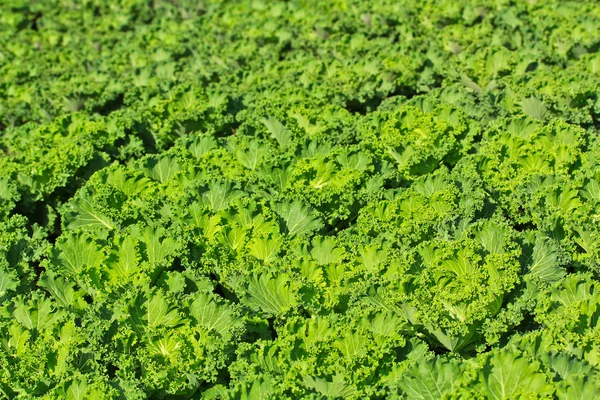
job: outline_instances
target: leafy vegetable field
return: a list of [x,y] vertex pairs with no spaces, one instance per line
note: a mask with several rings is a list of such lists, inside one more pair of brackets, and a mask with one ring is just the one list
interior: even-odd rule
[[293,0],[287,1],[157,0],[0,0],[0,399],[542,399],[600,399],[600,7],[595,0]]

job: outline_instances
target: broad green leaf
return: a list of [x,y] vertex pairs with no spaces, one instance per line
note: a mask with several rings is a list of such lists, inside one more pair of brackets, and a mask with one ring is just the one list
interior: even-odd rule
[[362,263],[366,271],[370,273],[376,272],[386,261],[386,252],[380,249],[378,245],[374,244],[368,245],[361,245],[359,249],[360,260]]
[[504,240],[507,234],[505,228],[490,221],[487,221],[481,228],[477,234],[478,239],[479,239],[482,245],[488,253],[493,254],[498,254],[502,253],[503,245]]
[[246,290],[248,297],[248,305],[258,310],[260,310],[268,314],[280,315],[286,312],[297,304],[297,299],[295,294],[290,289],[290,283],[289,278],[285,275],[281,275],[274,279],[264,275],[259,276],[255,276],[251,278]]
[[6,295],[8,291],[13,291],[17,289],[19,282],[16,271],[17,270],[13,270],[9,272],[6,269],[6,267],[0,266],[0,300]]
[[162,157],[157,161],[153,160],[149,160],[145,168],[145,172],[153,179],[164,183],[168,181],[175,176],[175,174],[179,171],[180,167],[177,161],[169,157]]
[[167,335],[158,339],[151,340],[146,344],[151,354],[155,355],[159,355],[167,357],[176,351],[180,347],[181,343],[171,335]]
[[314,390],[320,394],[329,398],[345,398],[354,395],[357,391],[353,385],[345,382],[343,375],[335,375],[331,381],[321,378],[314,378],[310,376],[304,377],[303,382],[304,386]]
[[116,228],[117,226],[112,220],[101,213],[95,210],[93,205],[86,196],[79,197],[70,204],[70,209],[65,218],[68,223],[68,227],[72,229],[80,227],[97,226],[111,230]]
[[477,336],[472,325],[464,333],[460,334],[456,334],[450,335],[443,329],[435,327],[427,323],[426,327],[428,330],[444,347],[452,352],[457,352],[463,349],[477,340]]
[[311,209],[298,201],[286,202],[278,204],[275,207],[276,212],[283,218],[286,223],[287,230],[290,235],[302,235],[322,228],[323,224]]
[[257,140],[252,140],[248,145],[248,149],[243,149],[236,147],[233,152],[238,161],[247,169],[254,170],[261,165],[262,161],[267,154],[267,148],[260,144]]
[[92,270],[99,267],[104,260],[104,256],[95,243],[89,238],[83,235],[68,235],[65,241],[60,241],[56,246],[59,255],[53,259],[60,268],[55,271],[59,273],[63,272],[73,276],[77,276],[87,269]]
[[530,274],[537,277],[543,281],[551,283],[557,281],[565,275],[564,269],[560,267],[558,260],[558,253],[554,245],[550,242],[548,240],[538,239],[535,244],[529,269]]
[[163,294],[159,292],[153,295],[149,295],[149,299],[144,295],[139,295],[129,310],[130,314],[130,319],[138,336],[142,337],[147,330],[163,326],[166,327],[173,327],[180,324],[181,318],[175,308],[171,307],[165,299]]
[[536,119],[541,120],[547,115],[547,109],[543,102],[538,99],[539,98],[534,97],[530,97],[522,101],[521,105],[524,113]]
[[179,315],[176,309],[170,307],[162,294],[160,292],[152,296],[147,304],[147,315],[148,327],[153,328],[159,326],[173,327],[179,324],[181,320]]
[[239,400],[269,400],[274,398],[274,394],[277,388],[274,386],[275,382],[267,375],[265,377],[253,380],[249,387],[246,383],[240,388],[236,391],[236,395],[232,399]]
[[261,121],[264,125],[281,147],[286,147],[293,143],[292,140],[293,136],[291,131],[287,128],[279,121],[273,117],[263,118]]
[[600,386],[594,380],[594,378],[587,375],[578,375],[576,376],[572,376],[570,379],[559,382],[557,386],[556,397],[560,400],[583,400],[600,399]]
[[356,357],[365,356],[367,348],[366,346],[367,342],[366,338],[362,336],[359,332],[346,332],[346,334],[340,339],[334,342],[334,346],[340,350],[345,357],[349,359],[353,359]]
[[482,92],[482,88],[470,78],[465,74],[461,74],[461,81],[464,86],[470,89],[479,94]]
[[67,390],[66,395],[67,400],[84,400],[88,399],[88,393],[89,385],[84,381],[80,381],[76,380],[70,384]]
[[[165,230],[161,228],[146,227],[140,232],[135,234],[139,236],[142,241],[146,246],[146,255],[151,265],[157,265],[163,263],[166,258],[174,254],[179,249],[179,244],[172,237],[165,237]],[[128,268],[132,267],[133,260],[131,258],[127,258],[127,266]]]
[[400,386],[409,399],[430,400],[438,400],[444,398],[453,390],[463,372],[458,362],[451,360],[449,361],[438,358],[431,360],[424,360],[409,369],[399,382]]
[[22,299],[17,299],[15,302],[15,309],[13,313],[14,318],[26,328],[30,330],[36,330],[37,332],[41,332],[52,327],[64,314],[53,307],[52,301],[37,294],[26,304]]
[[539,371],[537,362],[532,362],[521,356],[512,352],[507,351],[503,351],[498,353],[492,353],[486,365],[480,375],[483,385],[484,393],[489,399],[496,400],[506,400],[530,396],[534,394],[542,396],[552,393],[552,386],[547,383],[545,375]]
[[199,161],[202,157],[213,149],[217,148],[217,143],[215,139],[211,136],[202,136],[195,139],[193,143],[189,146],[189,150]]
[[311,250],[311,254],[315,260],[320,264],[318,265],[324,265],[341,262],[344,256],[345,252],[343,248],[337,247],[333,238],[329,237],[322,237],[316,238],[313,242],[313,249]]
[[233,227],[229,226],[220,232],[219,239],[221,243],[225,244],[234,251],[240,249],[245,244],[246,240],[246,232],[244,229],[234,226]]
[[401,318],[389,312],[383,311],[376,314],[376,315],[368,319],[368,327],[374,334],[379,336],[390,337],[397,336],[402,329],[404,324]]
[[584,375],[586,376],[592,373],[592,366],[586,362],[566,353],[557,353],[549,356],[548,360],[551,367],[555,372],[559,374],[562,379],[568,379],[574,375]]
[[227,183],[213,182],[209,184],[209,190],[203,194],[203,199],[205,203],[209,204],[213,211],[219,211],[228,207],[234,199],[243,195],[243,192],[238,190],[233,189],[231,184]]
[[49,271],[40,278],[38,285],[48,291],[58,303],[67,308],[69,307],[73,307],[81,309],[85,307],[86,303],[83,299],[85,293],[74,289],[76,283],[67,281],[62,277],[58,277]]
[[281,242],[281,237],[278,235],[272,235],[268,237],[255,237],[248,243],[248,247],[250,254],[268,264],[275,260],[280,248]]
[[20,356],[25,353],[27,349],[27,345],[31,337],[29,330],[25,330],[18,324],[11,324],[8,333],[8,341],[6,342],[6,346],[11,354],[16,356]]
[[116,260],[111,263],[112,270],[110,271],[118,278],[125,278],[132,275],[139,270],[139,257],[136,246],[138,241],[134,238],[128,235],[121,243],[116,254]]
[[223,337],[227,337],[231,331],[237,324],[235,315],[230,306],[218,304],[210,295],[200,293],[196,296],[194,301],[190,305],[190,313],[199,324],[209,330],[213,330]]
[[589,300],[596,296],[595,281],[591,281],[576,275],[570,275],[560,282],[560,286],[552,292],[552,299],[557,302],[561,306],[568,307],[576,303]]

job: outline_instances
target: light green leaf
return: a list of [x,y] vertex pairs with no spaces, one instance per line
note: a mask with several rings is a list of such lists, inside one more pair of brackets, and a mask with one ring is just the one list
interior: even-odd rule
[[217,142],[212,136],[208,136],[204,135],[195,139],[195,141],[190,145],[188,149],[194,156],[198,160],[202,158],[202,157],[213,149],[217,148]]
[[87,269],[91,270],[100,266],[105,257],[92,240],[82,235],[68,235],[65,241],[60,241],[56,246],[58,253],[58,257],[54,257],[53,261],[57,263],[60,268],[57,272],[61,270],[73,276],[77,276]]
[[462,373],[460,366],[457,361],[447,361],[436,357],[435,359],[422,361],[408,370],[406,374],[400,380],[399,385],[406,394],[409,399],[430,400],[438,400],[452,392],[453,388],[457,383]]
[[70,204],[70,210],[66,213],[65,218],[68,223],[68,227],[72,229],[80,227],[93,226],[97,226],[105,228],[109,230],[115,229],[118,226],[109,218],[94,209],[93,205],[86,196],[79,197]]
[[346,358],[351,359],[362,356],[366,355],[366,346],[367,342],[366,338],[362,336],[359,332],[346,332],[343,337],[334,342],[334,346],[339,349]]
[[301,235],[320,229],[323,225],[323,224],[309,207],[305,206],[300,201],[295,201],[293,202],[278,203],[275,207],[276,212],[283,218],[286,223],[286,226],[290,235]]
[[157,161],[153,160],[149,160],[144,170],[152,179],[165,183],[175,176],[175,174],[181,169],[177,161],[169,157],[163,157]]
[[547,113],[547,109],[543,102],[538,99],[539,98],[534,97],[530,97],[522,101],[521,105],[524,113],[536,119],[541,120],[545,117]]
[[89,386],[85,381],[80,381],[76,380],[70,384],[68,389],[66,395],[67,400],[84,400],[88,399],[87,393]]
[[[166,258],[174,254],[179,249],[179,245],[172,237],[164,237],[165,233],[163,228],[159,228],[147,227],[137,234],[146,246],[146,255],[151,265],[157,265],[165,262]],[[127,258],[128,268],[132,267],[133,260],[131,258]]]
[[261,163],[267,154],[267,148],[262,145],[256,140],[252,140],[248,145],[248,149],[243,149],[236,147],[233,152],[238,161],[246,168],[253,170],[260,166]]
[[295,294],[290,289],[290,283],[289,278],[285,275],[281,275],[274,279],[270,278],[266,275],[252,277],[247,287],[246,292],[249,297],[248,304],[255,309],[260,310],[268,314],[280,315],[286,312],[297,304],[297,299]]
[[528,397],[535,394],[541,396],[550,394],[553,390],[552,386],[547,383],[546,376],[539,371],[537,362],[532,362],[517,354],[506,351],[498,353],[493,353],[480,375],[480,379],[483,381],[485,395],[490,399],[495,400],[504,400]]
[[151,328],[161,326],[173,327],[179,324],[181,319],[176,309],[171,308],[168,304],[163,295],[159,292],[151,297],[147,305],[147,316],[148,326]]
[[[128,235],[121,243],[116,254],[116,260],[111,263],[112,270],[111,271],[117,278],[121,277],[124,278],[132,275],[139,270],[139,257],[136,246],[138,241],[134,238]],[[159,250],[159,252],[163,249]]]
[[584,375],[577,375],[579,376],[574,376],[567,380],[559,382],[557,386],[556,397],[560,400],[583,400],[600,399],[600,387],[591,377]]
[[334,263],[338,263],[342,260],[345,253],[344,249],[336,246],[334,238],[329,237],[320,237],[313,240],[314,245],[312,251],[311,249],[311,254],[316,261],[321,265],[325,265]]
[[235,315],[230,306],[218,304],[212,297],[206,294],[199,293],[190,305],[190,313],[199,324],[209,330],[213,330],[226,338],[237,324]]
[[310,376],[304,377],[303,382],[304,386],[314,390],[324,396],[332,398],[345,398],[354,395],[357,390],[353,385],[345,382],[342,375],[335,375],[331,381],[321,378],[314,378]]
[[209,204],[213,211],[219,211],[229,206],[233,200],[243,195],[243,192],[232,188],[231,184],[226,183],[213,182],[209,184],[209,190],[203,194],[203,199],[205,203]]
[[15,309],[13,313],[16,320],[29,330],[34,330],[41,332],[45,329],[51,328],[65,313],[54,309],[53,306],[52,301],[43,297],[36,293],[30,301],[26,303],[21,299],[17,299],[15,302]]
[[57,302],[63,306],[66,307],[84,308],[86,304],[83,299],[84,293],[81,291],[74,290],[75,283],[66,281],[63,277],[56,277],[52,272],[48,272],[40,278],[38,285],[48,291]]
[[5,267],[0,266],[0,300],[9,291],[14,291],[18,287],[19,281],[17,275],[16,270],[12,270],[8,272]]
[[281,241],[281,237],[278,235],[272,235],[268,237],[256,237],[251,240],[248,245],[249,252],[255,257],[267,264],[271,263],[275,260],[280,247]]
[[565,275],[565,270],[560,267],[558,260],[558,253],[554,244],[548,240],[538,239],[534,246],[531,263],[529,267],[529,273],[537,277],[543,281],[551,283],[557,281]]
[[286,147],[293,143],[292,140],[293,136],[291,131],[285,127],[282,123],[273,117],[263,118],[261,121],[264,125],[281,147]]

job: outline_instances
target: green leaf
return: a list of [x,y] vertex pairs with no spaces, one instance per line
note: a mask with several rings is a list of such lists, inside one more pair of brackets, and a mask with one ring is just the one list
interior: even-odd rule
[[203,199],[205,203],[209,204],[213,211],[219,211],[226,208],[230,205],[233,200],[243,195],[243,192],[238,190],[234,190],[231,184],[226,183],[213,182],[209,184],[209,190],[203,194]]
[[148,326],[152,328],[160,326],[172,327],[178,325],[181,320],[177,310],[170,307],[161,292],[151,297],[147,305],[147,316]]
[[211,136],[202,136],[195,139],[193,143],[188,147],[189,151],[193,154],[196,159],[200,160],[202,157],[213,149],[217,148],[217,143],[215,139]]
[[493,353],[480,375],[480,378],[483,383],[484,393],[489,399],[498,400],[505,400],[531,396],[532,395],[549,395],[553,391],[552,386],[547,383],[546,376],[539,371],[537,362],[532,362],[520,355],[507,351],[497,353]]
[[556,397],[560,400],[581,400],[600,399],[600,386],[594,380],[594,378],[584,375],[577,375],[579,376],[574,376],[567,380],[559,382],[557,386]]
[[321,237],[317,238],[313,241],[314,245],[311,254],[316,261],[321,265],[325,265],[329,264],[338,263],[342,260],[345,253],[344,249],[336,246],[334,238],[329,237]]
[[139,295],[136,299],[134,303],[130,308],[130,319],[136,332],[139,336],[143,336],[146,330],[163,326],[168,327],[173,327],[180,324],[181,319],[176,309],[170,306],[161,292],[153,295]]
[[46,329],[50,329],[65,313],[54,309],[52,301],[43,297],[36,293],[29,302],[26,303],[20,298],[15,301],[15,309],[13,313],[14,318],[26,328],[30,330],[36,330],[37,332],[41,332]]
[[[179,249],[179,244],[172,237],[165,237],[165,230],[160,227],[146,227],[140,232],[133,233],[140,238],[146,247],[146,255],[148,260],[151,265],[158,265],[164,263],[167,258],[175,253]],[[131,257],[126,258],[127,263],[127,268],[131,268],[133,266]]]
[[8,350],[12,355],[20,356],[26,351],[29,341],[31,337],[31,333],[27,330],[25,330],[18,324],[12,324],[9,329],[8,334],[8,341],[6,342],[6,346]]
[[490,221],[486,221],[481,228],[477,234],[477,236],[480,241],[482,245],[488,253],[493,254],[501,254],[502,252],[504,240],[507,234],[505,228],[494,223]]
[[246,289],[248,297],[248,305],[257,310],[260,310],[268,314],[279,315],[286,313],[291,308],[297,304],[297,299],[295,294],[290,289],[290,283],[289,278],[285,275],[281,275],[274,279],[270,278],[266,275],[252,277]]
[[368,245],[360,245],[359,250],[360,259],[366,271],[370,273],[373,273],[379,270],[380,267],[385,263],[386,259],[386,252],[380,249],[378,245],[374,244]]
[[58,257],[55,256],[53,260],[57,263],[60,269],[55,272],[65,272],[73,276],[77,276],[87,269],[92,270],[100,266],[104,259],[104,255],[93,241],[84,235],[68,235],[65,241],[61,241],[55,246],[58,253]]
[[175,352],[180,346],[180,342],[174,336],[167,333],[164,337],[161,337],[157,339],[150,340],[146,343],[151,354],[157,355],[161,355],[166,357]]
[[261,163],[267,154],[267,149],[256,140],[252,140],[248,145],[248,149],[243,149],[236,147],[233,152],[238,161],[246,168],[253,170],[260,166]]
[[305,376],[302,383],[308,388],[312,389],[324,396],[335,398],[345,398],[354,395],[357,391],[353,385],[345,382],[343,376],[338,374],[333,377],[331,381],[321,378],[314,378],[310,376]]
[[340,350],[345,357],[349,359],[353,359],[356,357],[365,356],[367,347],[366,349],[367,342],[366,338],[362,336],[359,332],[346,332],[342,338],[334,342],[334,346]]
[[534,97],[530,97],[522,101],[521,105],[524,113],[536,119],[541,120],[545,117],[547,113],[547,109],[543,102],[538,99],[539,98]]
[[84,308],[86,304],[82,297],[86,294],[81,291],[74,290],[75,284],[72,282],[68,282],[62,277],[56,277],[54,273],[49,271],[40,278],[38,285],[48,291],[56,301],[64,307]]
[[175,176],[175,175],[180,169],[180,167],[176,160],[169,157],[163,157],[156,161],[152,159],[148,161],[146,166],[144,170],[152,179],[165,183]]
[[238,394],[232,398],[238,400],[268,400],[273,399],[276,388],[274,385],[273,379],[268,376],[260,378],[252,380],[252,381],[249,387],[245,384],[237,390]]
[[275,260],[280,248],[281,241],[281,237],[278,235],[271,235],[268,237],[256,237],[251,240],[248,245],[249,252],[255,257],[267,264],[271,263]]
[[84,381],[80,381],[76,380],[70,384],[67,390],[66,395],[67,400],[84,400],[88,399],[88,393],[89,385]]
[[17,289],[19,282],[16,271],[14,270],[8,272],[5,267],[0,266],[0,300],[5,296],[8,291],[13,291]]
[[85,196],[80,196],[70,204],[70,210],[66,213],[65,218],[68,223],[68,227],[72,229],[80,227],[97,226],[111,230],[117,227],[115,223],[112,220],[101,213],[95,210],[90,200]]
[[460,78],[464,86],[470,89],[479,94],[482,92],[482,88],[470,78],[465,74],[461,74]]
[[558,260],[558,253],[554,244],[548,240],[538,239],[534,246],[531,263],[528,268],[531,275],[535,276],[541,280],[547,282],[552,283],[557,281],[565,275],[565,270],[560,267]]
[[[129,235],[128,237],[124,238],[120,245],[116,254],[116,260],[111,263],[112,270],[110,271],[118,278],[120,277],[125,278],[132,275],[139,270],[139,256],[137,252],[137,240]],[[154,241],[148,240],[155,245]],[[159,253],[164,250],[158,249]],[[152,256],[156,258],[156,255]]]
[[566,353],[557,353],[549,356],[548,360],[552,369],[559,374],[562,379],[568,379],[574,375],[584,375],[586,376],[592,373],[592,367],[587,362],[580,360],[574,356]]
[[292,139],[293,137],[292,132],[288,129],[279,121],[273,117],[263,118],[261,121],[264,125],[281,147],[285,147],[290,145],[293,143]]
[[209,330],[213,330],[222,336],[226,338],[237,324],[235,314],[230,306],[218,304],[212,297],[206,294],[199,293],[190,305],[190,313],[197,322]]
[[283,218],[286,223],[287,230],[290,235],[302,235],[319,229],[323,227],[323,224],[311,209],[298,201],[286,202],[277,204],[275,207],[276,212]]
[[453,388],[457,383],[463,371],[462,371],[458,362],[453,360],[447,361],[436,357],[435,359],[422,361],[410,368],[398,383],[409,399],[432,400],[438,400],[452,392]]

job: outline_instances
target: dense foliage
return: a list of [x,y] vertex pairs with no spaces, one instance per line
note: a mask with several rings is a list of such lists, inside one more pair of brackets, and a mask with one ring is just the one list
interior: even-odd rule
[[207,1],[185,0],[0,0],[0,391],[2,398],[89,399],[293,399],[600,398],[600,140],[600,8],[595,0],[380,0]]

